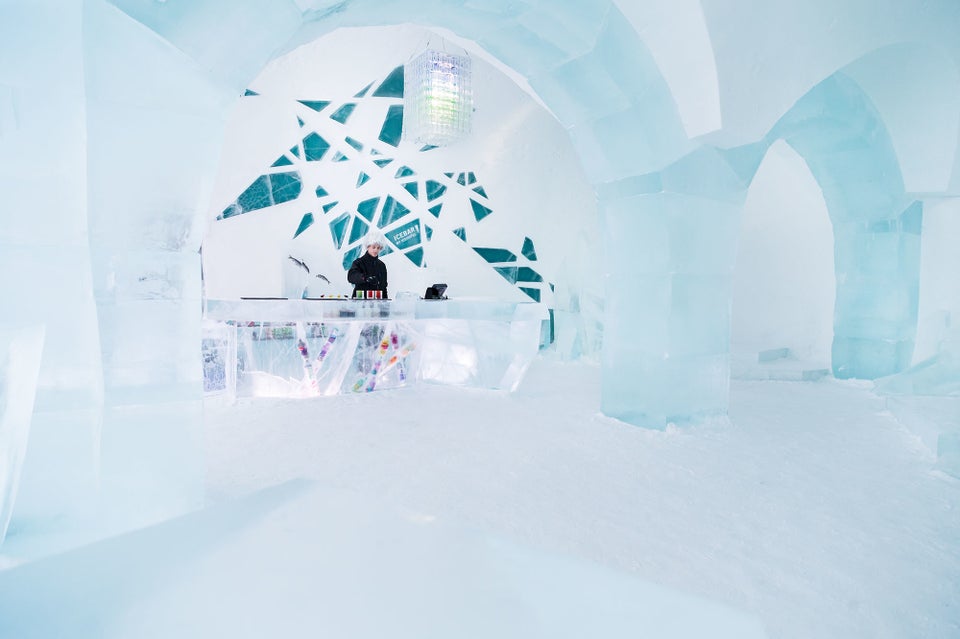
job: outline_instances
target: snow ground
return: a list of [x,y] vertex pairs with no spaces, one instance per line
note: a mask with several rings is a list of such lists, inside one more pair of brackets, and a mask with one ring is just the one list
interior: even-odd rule
[[526,545],[583,558],[759,616],[771,638],[937,638],[960,637],[960,482],[933,470],[934,457],[922,440],[899,423],[867,384],[825,380],[814,382],[733,381],[729,419],[659,432],[634,427],[599,415],[599,375],[596,366],[539,359],[515,394],[434,386],[307,400],[244,400],[233,406],[208,404],[206,441],[208,501],[219,503],[289,479],[303,477],[392,504],[407,514],[498,535]]

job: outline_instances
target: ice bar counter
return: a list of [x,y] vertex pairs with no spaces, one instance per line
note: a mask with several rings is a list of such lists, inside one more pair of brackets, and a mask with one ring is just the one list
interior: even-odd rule
[[461,299],[426,300],[413,297],[394,300],[313,299],[266,299],[206,300],[204,311],[204,383],[207,394],[224,394],[230,397],[301,397],[381,390],[424,382],[480,388],[514,390],[538,351],[547,310],[543,304]]

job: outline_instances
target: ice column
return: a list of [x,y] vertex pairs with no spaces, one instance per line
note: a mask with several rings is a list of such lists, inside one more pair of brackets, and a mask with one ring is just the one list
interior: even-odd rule
[[0,2],[0,190],[4,195],[0,215],[0,325],[8,327],[46,326],[28,451],[25,457],[13,520],[39,530],[60,525],[90,510],[95,493],[102,398],[102,384],[96,310],[93,297],[87,232],[85,115],[81,33],[82,1],[37,0],[36,2]]
[[202,496],[201,418],[202,383],[200,323],[201,309],[199,235],[208,177],[215,169],[224,112],[230,102],[229,90],[213,85],[196,63],[110,4],[97,0],[84,4],[84,56],[87,92],[89,235],[103,366],[105,406],[101,446],[101,489],[107,526],[122,528],[160,519],[200,505]]
[[86,70],[90,222],[89,226],[95,291],[100,320],[106,406],[102,442],[102,481],[104,498],[120,526],[160,519],[199,505],[203,497],[200,236],[210,204],[209,190],[216,171],[227,111],[274,52],[300,26],[302,11],[290,0],[241,0],[229,3],[206,0],[161,3],[132,0],[92,0],[84,4],[84,58]]
[[729,343],[732,275],[740,212],[747,184],[719,152],[705,148],[695,152],[661,172],[610,183],[598,191],[607,241],[605,247],[607,304],[604,331],[601,408],[605,414],[639,425],[656,428],[697,417],[725,413],[728,403],[729,379]]
[[[744,187],[717,153],[697,152],[687,137],[671,94],[655,62],[635,30],[614,6],[598,22],[587,12],[581,19],[589,34],[596,29],[596,38],[573,58],[546,71],[528,70],[531,85],[570,130],[572,142],[598,195],[604,244],[597,258],[606,277],[603,339],[601,407],[604,413],[643,426],[663,428],[667,422],[726,410],[728,382],[729,282],[739,198]],[[671,169],[662,176],[657,172],[672,164]]]

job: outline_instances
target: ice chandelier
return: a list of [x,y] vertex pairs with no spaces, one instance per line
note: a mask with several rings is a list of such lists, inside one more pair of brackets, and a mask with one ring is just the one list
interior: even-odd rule
[[428,49],[405,64],[404,69],[404,107],[403,130],[404,138],[420,143],[439,146],[451,143],[470,133],[473,107],[471,61],[468,56],[454,55],[432,49]]

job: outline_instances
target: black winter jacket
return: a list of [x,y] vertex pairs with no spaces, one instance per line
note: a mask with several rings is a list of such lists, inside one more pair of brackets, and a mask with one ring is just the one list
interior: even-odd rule
[[377,257],[371,256],[368,252],[364,252],[360,257],[354,260],[347,274],[348,282],[354,285],[353,296],[356,296],[357,291],[381,290],[383,298],[387,298],[387,270],[385,264]]

